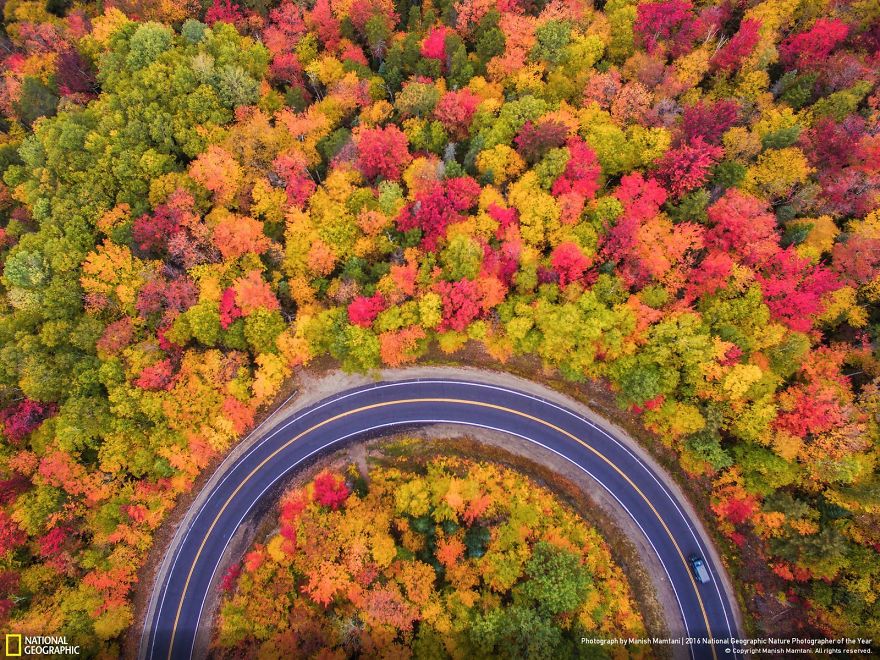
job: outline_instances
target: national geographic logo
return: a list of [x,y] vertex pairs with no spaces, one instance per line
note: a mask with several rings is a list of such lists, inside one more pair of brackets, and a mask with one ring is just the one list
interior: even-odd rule
[[5,657],[37,656],[80,655],[80,646],[68,643],[66,636],[28,636],[20,634],[5,634]]

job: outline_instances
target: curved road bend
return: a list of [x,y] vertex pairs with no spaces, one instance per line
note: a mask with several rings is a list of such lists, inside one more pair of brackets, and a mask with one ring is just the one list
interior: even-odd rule
[[[688,648],[693,659],[729,657],[733,649],[721,640],[739,637],[729,595],[707,549],[710,539],[700,536],[699,526],[685,514],[686,509],[662,483],[668,476],[656,473],[605,430],[564,407],[526,393],[497,386],[457,380],[423,379],[375,383],[332,396],[284,421],[229,466],[201,504],[181,542],[167,551],[172,554],[169,567],[154,588],[152,614],[145,625],[140,657],[155,659],[191,659],[198,628],[212,623],[201,618],[206,598],[221,558],[233,534],[265,494],[299,464],[347,439],[395,426],[446,423],[486,428],[509,433],[544,447],[566,458],[594,478],[621,504],[644,533],[670,580],[689,637],[699,640]],[[696,583],[686,558],[695,552],[704,558],[712,579],[708,584]]]

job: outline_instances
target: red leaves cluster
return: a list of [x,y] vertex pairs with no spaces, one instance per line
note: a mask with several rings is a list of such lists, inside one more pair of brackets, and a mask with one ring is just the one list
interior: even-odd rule
[[779,250],[775,216],[769,210],[766,202],[731,187],[715,204],[708,209],[708,218],[713,226],[706,234],[705,238],[707,246],[714,247],[737,258],[745,264],[751,266],[764,263]]
[[730,497],[712,506],[716,514],[735,525],[742,524],[748,520],[759,510],[759,506],[756,500],[753,496],[748,496],[743,498]]
[[713,294],[717,291],[726,287],[728,279],[732,272],[734,262],[729,255],[724,252],[713,250],[706,255],[698,266],[689,273],[688,282],[685,294],[685,301],[690,302],[701,296]]
[[211,26],[218,22],[223,22],[238,26],[244,23],[245,17],[238,5],[228,0],[213,0],[212,4],[205,13],[204,22]]
[[67,539],[71,532],[71,530],[63,526],[55,526],[48,533],[38,539],[39,553],[43,558],[49,558],[59,553],[62,549]]
[[359,0],[350,5],[349,16],[352,23],[361,35],[367,37],[367,24],[372,18],[383,23],[386,31],[390,34],[393,30],[395,25],[398,21],[399,17],[394,9],[394,4],[392,0]]
[[236,563],[231,565],[223,576],[220,582],[219,589],[223,592],[231,592],[235,587],[238,579],[241,573],[241,565]]
[[281,53],[272,58],[270,65],[270,74],[273,80],[282,83],[305,90],[304,77],[304,70],[297,56],[293,53]]
[[219,305],[220,323],[222,328],[226,329],[237,319],[242,317],[243,313],[236,303],[236,293],[233,287],[229,287],[223,291]]
[[30,480],[26,477],[20,474],[15,473],[8,479],[0,480],[0,506],[4,506],[14,501],[18,495],[30,488],[31,484]]
[[44,420],[56,414],[58,409],[56,403],[42,403],[28,399],[25,399],[19,403],[8,407],[0,411],[0,426],[6,439],[15,444],[19,444],[28,435],[42,424]]
[[517,210],[514,208],[503,208],[493,203],[488,206],[487,211],[488,215],[499,223],[496,233],[497,240],[504,240],[506,236],[511,230],[518,234],[519,223]]
[[8,515],[5,511],[0,510],[0,555],[5,555],[8,551],[13,550],[23,545],[27,542],[27,534]]
[[284,182],[289,204],[302,208],[316,188],[316,184],[309,173],[305,159],[300,153],[296,152],[277,157],[273,162],[273,169]]
[[306,16],[306,22],[310,30],[313,30],[324,44],[328,50],[335,50],[341,38],[340,29],[340,23],[333,13],[329,0],[316,0],[313,9]]
[[132,238],[139,249],[146,252],[163,253],[167,250],[168,243],[172,236],[180,231],[180,224],[181,210],[167,205],[160,205],[152,215],[145,214],[135,220],[132,226]]
[[760,38],[759,30],[761,25],[760,21],[752,19],[742,21],[736,34],[723,46],[715,53],[710,62],[713,67],[722,71],[729,72],[737,68],[745,58],[751,55]]
[[130,344],[134,331],[133,325],[130,317],[126,316],[109,324],[105,329],[101,337],[96,343],[96,347],[101,354],[114,355]]
[[[822,296],[840,287],[840,282],[833,272],[823,266],[815,266],[801,257],[791,248],[784,250],[780,247],[775,218],[769,211],[765,202],[731,188],[708,211],[708,216],[713,225],[705,237],[707,247],[719,250],[749,266],[756,267],[756,278],[761,287],[766,302],[772,314],[793,330],[807,332],[813,325],[813,317],[822,311]],[[723,257],[715,255],[713,264],[720,267],[717,276],[724,277],[729,269]],[[720,280],[704,272],[704,283],[714,288],[721,284]]]
[[14,606],[14,601],[8,597],[14,594],[18,589],[20,578],[18,571],[4,571],[0,573],[0,620],[4,619],[9,613]]
[[688,53],[697,35],[698,22],[692,11],[693,5],[686,0],[660,0],[656,2],[640,3],[637,8],[637,17],[633,28],[639,42],[644,45],[648,53],[653,53],[663,44],[672,58]]
[[92,97],[96,88],[96,80],[88,65],[75,48],[69,48],[58,54],[56,62],[56,79],[59,91],[64,96],[81,96]]
[[655,216],[667,197],[667,191],[654,179],[645,180],[641,173],[636,172],[622,177],[620,185],[614,194],[623,205],[625,216],[639,220],[644,220]]
[[570,156],[563,174],[557,178],[552,187],[551,191],[554,196],[559,196],[569,193],[574,193],[582,197],[586,200],[593,198],[599,187],[599,179],[601,175],[601,167],[594,151],[579,137],[575,137],[568,140],[567,145]]
[[710,169],[722,156],[724,152],[722,147],[706,144],[699,135],[689,143],[684,144],[678,148],[667,151],[658,163],[656,174],[657,178],[663,183],[672,196],[677,197],[703,186],[708,176]]
[[833,267],[844,283],[857,287],[866,282],[870,281],[880,274],[880,238],[872,238],[859,236],[834,245],[832,252]]
[[383,128],[370,128],[361,130],[356,134],[357,156],[357,165],[364,177],[371,181],[381,177],[388,180],[395,180],[399,179],[404,169],[412,159],[408,146],[406,135],[394,125],[390,125]]
[[559,285],[563,287],[572,282],[579,280],[590,266],[591,261],[583,252],[577,244],[569,242],[559,244],[554,250],[551,257],[551,263],[558,276]]
[[457,140],[467,139],[470,125],[473,117],[480,102],[479,98],[468,89],[446,92],[441,98],[434,109],[434,116],[444,127],[452,139]]
[[423,57],[430,59],[435,59],[444,62],[446,58],[445,46],[445,42],[448,31],[446,27],[441,25],[432,29],[422,43],[420,53]]
[[417,195],[416,200],[405,207],[397,218],[397,226],[400,231],[409,231],[417,228],[422,230],[422,248],[434,252],[440,238],[444,237],[447,226],[459,218],[460,214],[474,206],[478,200],[481,188],[475,180],[468,176],[453,178],[437,183],[427,190]]
[[779,48],[781,62],[788,68],[809,69],[821,67],[836,46],[846,39],[850,28],[840,19],[818,18],[810,29],[792,36],[785,40]]
[[386,303],[381,293],[376,293],[372,297],[360,296],[356,297],[348,306],[348,317],[350,322],[355,325],[366,328],[370,327],[378,314],[386,308]]
[[165,390],[170,390],[173,385],[175,374],[173,364],[171,360],[167,358],[154,364],[144,368],[134,383],[138,387],[142,389],[154,391]]
[[813,167],[821,168],[837,173],[844,167],[858,162],[862,154],[860,144],[866,129],[864,119],[854,114],[839,123],[830,118],[819,119],[809,130],[805,132],[801,140],[801,147]]
[[788,388],[782,398],[782,403],[788,409],[779,414],[774,423],[776,427],[798,437],[805,438],[810,434],[818,434],[836,428],[844,428],[847,419],[838,400],[838,394],[832,386],[813,380],[807,383]]
[[248,316],[257,309],[265,309],[271,311],[280,309],[280,304],[271,287],[264,279],[260,271],[255,269],[240,277],[235,280],[232,287],[235,291],[235,303],[241,310],[243,316]]
[[765,301],[773,315],[792,330],[806,332],[812,328],[814,316],[822,312],[823,308],[821,299],[824,294],[840,288],[840,284],[834,273],[823,266],[814,265],[797,255],[793,247],[777,253],[762,273],[758,273],[756,277],[761,286]]
[[284,0],[280,5],[272,9],[269,13],[269,21],[262,34],[264,44],[276,59],[281,54],[291,53],[293,49],[307,30],[300,7],[295,3],[289,0]]
[[659,212],[660,206],[665,202],[667,195],[662,186],[653,178],[645,180],[641,173],[636,172],[623,177],[615,195],[623,204],[624,212],[615,225],[609,229],[602,247],[602,253],[607,260],[624,261],[634,254],[638,230],[644,222],[655,217]]
[[344,480],[341,476],[334,475],[328,471],[324,471],[315,477],[313,484],[313,500],[319,504],[330,508],[336,510],[343,504],[350,494],[350,492]]
[[224,399],[222,409],[224,416],[232,422],[235,432],[240,435],[252,428],[254,420],[254,408],[243,403],[233,396],[229,396]]
[[454,282],[442,281],[435,284],[435,290],[440,294],[442,302],[442,315],[441,330],[453,330],[461,332],[474,320],[480,315],[481,311],[480,301],[481,297],[479,286],[474,280],[462,279]]
[[739,105],[735,100],[722,99],[710,104],[700,101],[693,105],[685,107],[682,117],[682,141],[688,143],[700,137],[706,144],[719,144],[724,133],[737,122],[739,114]]
[[821,119],[801,137],[801,145],[812,166],[818,170],[817,177],[822,188],[823,212],[838,216],[863,216],[877,207],[880,194],[880,137],[868,133],[865,120],[857,115],[852,115],[840,122],[827,118]]
[[568,128],[559,121],[550,120],[537,123],[527,121],[522,127],[514,140],[517,151],[530,165],[539,161],[549,150],[563,146],[566,142],[568,134]]

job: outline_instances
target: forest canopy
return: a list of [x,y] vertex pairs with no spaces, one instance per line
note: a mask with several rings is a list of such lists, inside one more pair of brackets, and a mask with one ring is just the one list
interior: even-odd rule
[[6,629],[70,635],[92,653],[113,653],[133,619],[131,595],[157,528],[204,468],[233,445],[296,370],[328,354],[348,371],[408,364],[437,349],[454,361],[465,345],[478,346],[499,363],[528,355],[573,382],[600,381],[671,451],[704,497],[733,553],[756,557],[765,572],[743,587],[748,596],[765,595],[804,612],[799,624],[836,637],[855,629],[880,638],[880,478],[878,472],[880,241],[880,95],[877,90],[880,19],[876,3],[817,0],[746,0],[741,2],[526,0],[301,0],[88,2],[8,0],[3,7],[0,143],[0,616]]

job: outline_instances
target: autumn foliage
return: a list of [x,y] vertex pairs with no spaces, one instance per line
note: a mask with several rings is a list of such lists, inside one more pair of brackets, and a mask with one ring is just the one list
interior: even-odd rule
[[[785,600],[812,632],[880,637],[877,483],[880,293],[880,120],[878,12],[871,2],[696,3],[685,0],[570,2],[215,1],[118,0],[111,3],[10,0],[4,4],[0,123],[0,602],[4,630],[75,636],[89,656],[112,657],[134,616],[130,595],[157,528],[206,466],[229,450],[297,370],[322,357],[357,372],[409,364],[430,353],[526,361],[573,383],[601,382],[680,463],[695,501],[706,502],[722,533],[754,560],[738,566],[747,595]],[[379,619],[407,634],[422,606],[390,591],[363,595]],[[305,586],[331,605],[341,587],[325,574]],[[353,496],[327,483],[327,512],[342,515]],[[460,545],[448,538],[438,565],[462,558]]]

